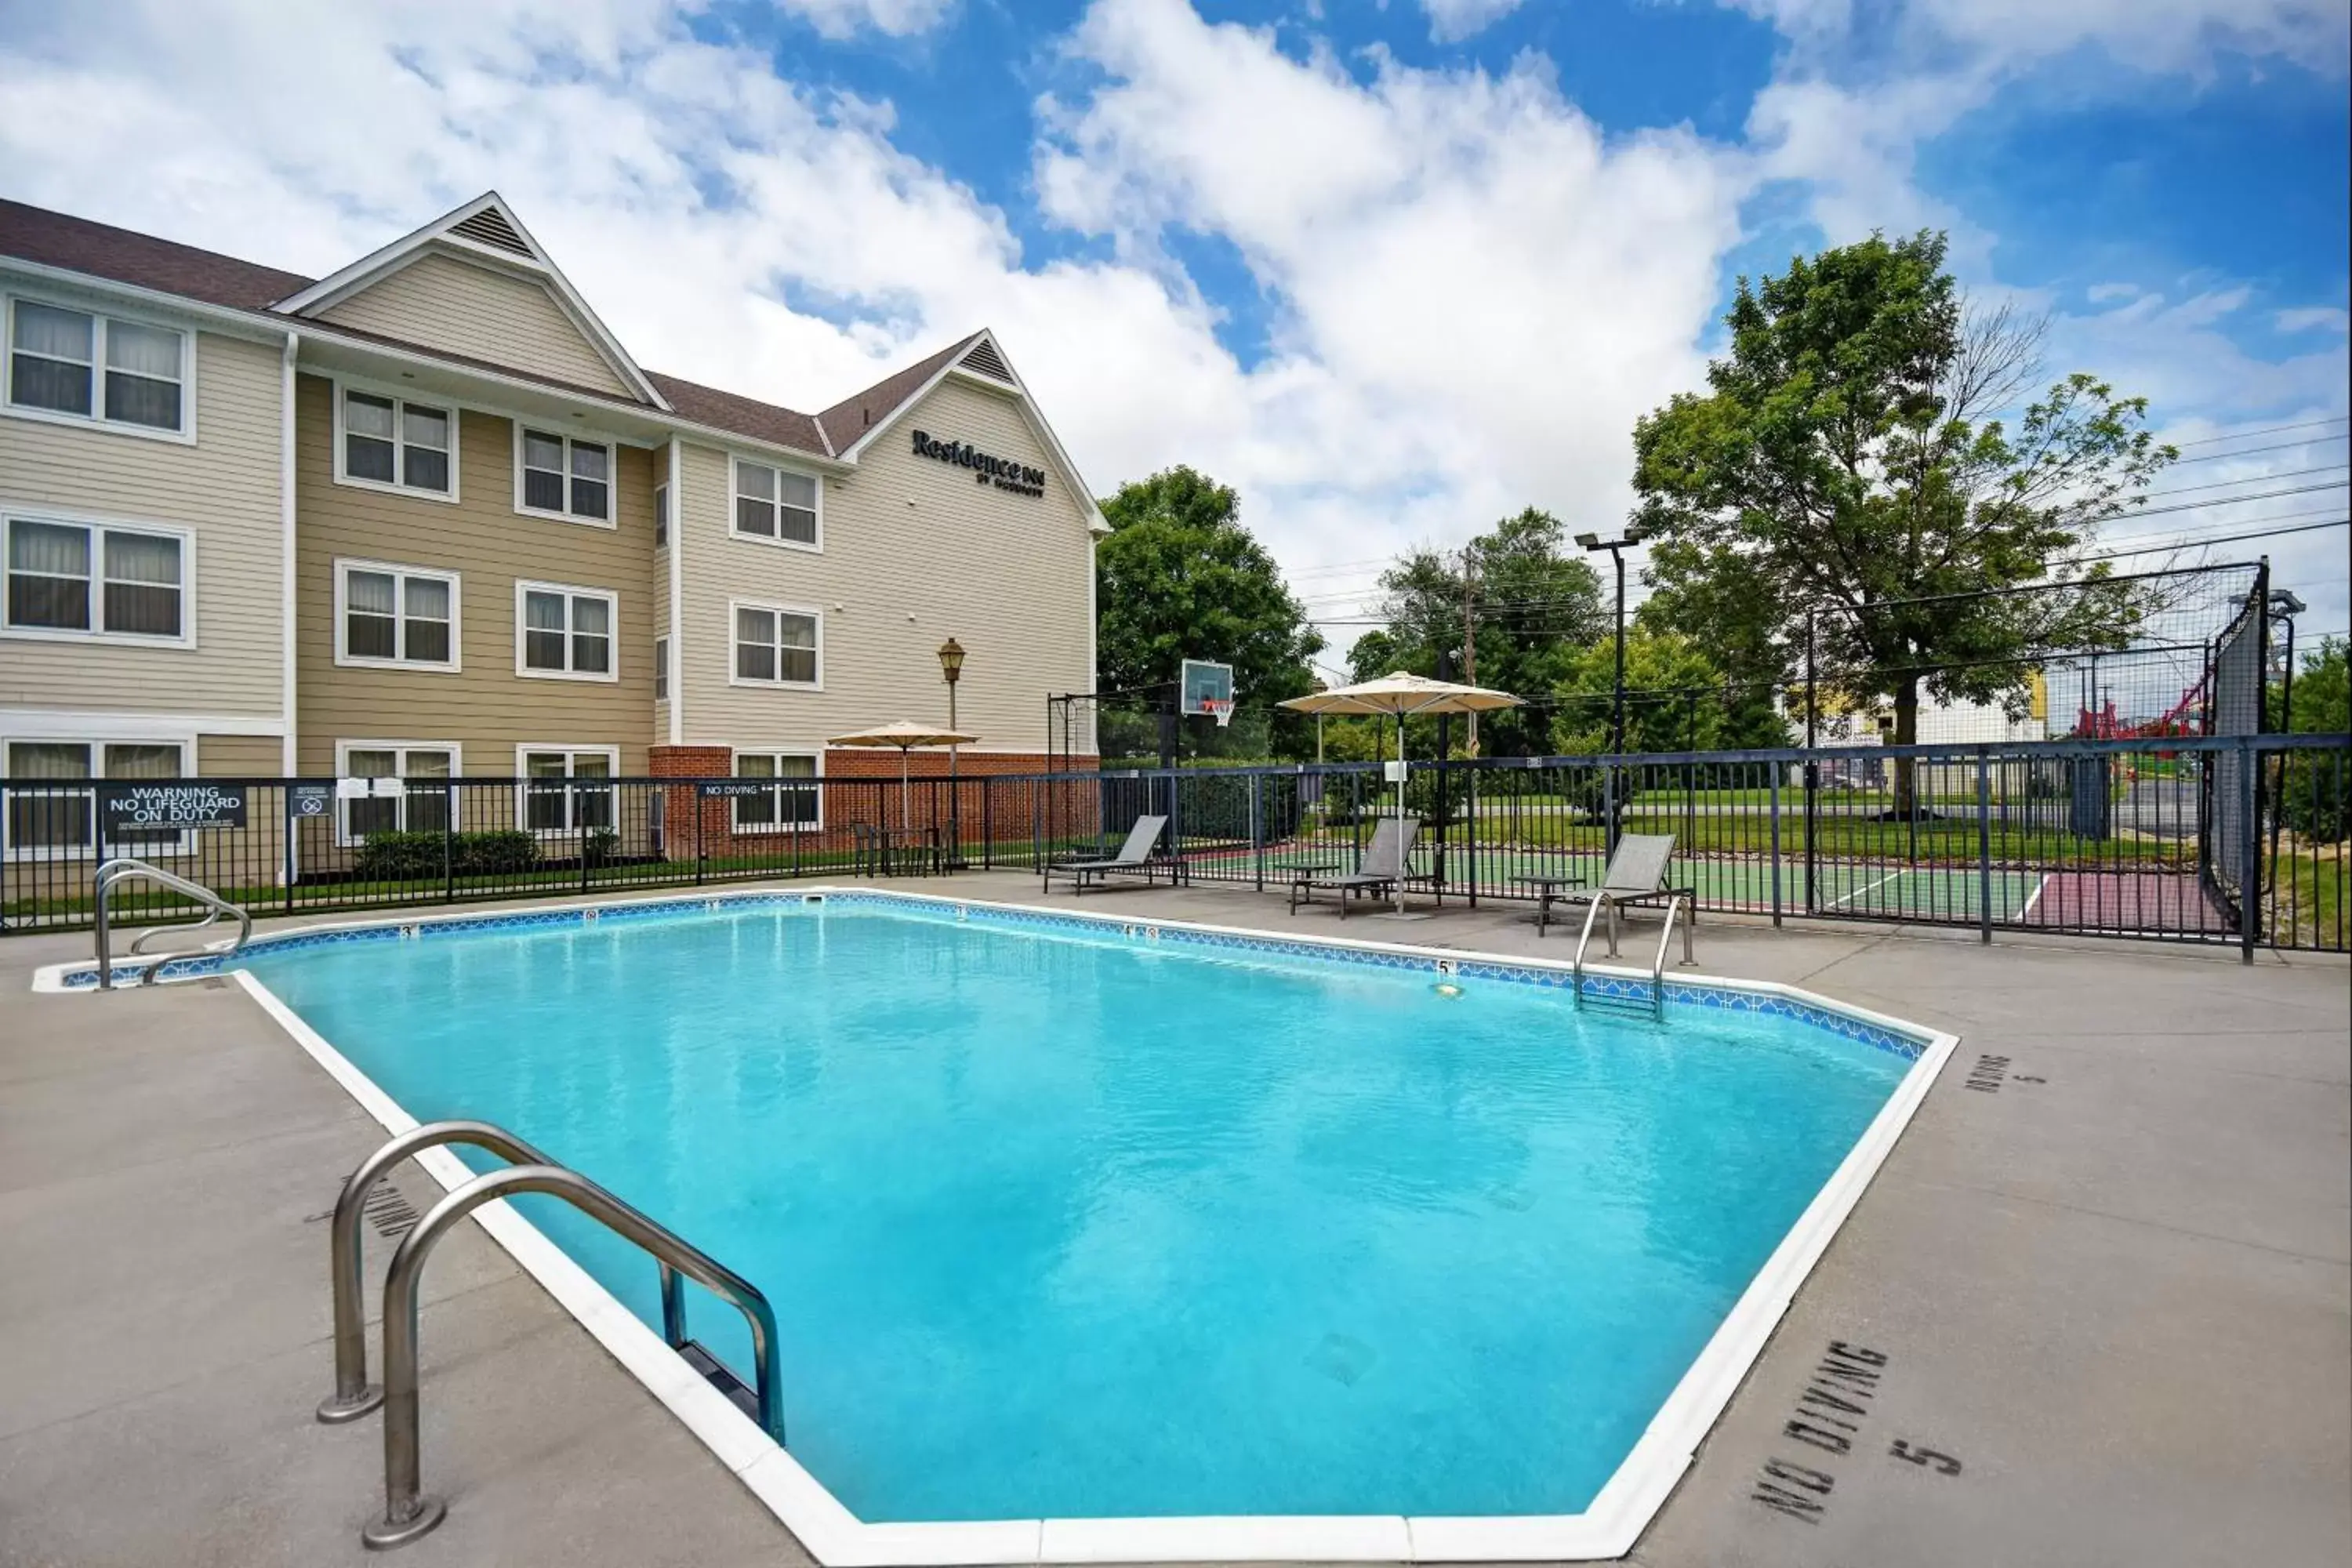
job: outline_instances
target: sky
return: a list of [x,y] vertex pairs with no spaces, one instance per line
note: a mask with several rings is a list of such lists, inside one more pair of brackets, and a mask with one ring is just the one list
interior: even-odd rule
[[1181,462],[1227,481],[1339,650],[1361,631],[1381,563],[1411,545],[1449,547],[1526,505],[1603,531],[1626,516],[1634,419],[1703,380],[1735,279],[1874,231],[1945,230],[1966,289],[2051,318],[2049,374],[2085,369],[2151,401],[2152,422],[2193,461],[2158,479],[2150,515],[2114,525],[2111,548],[2223,540],[2120,565],[2271,555],[2311,635],[2350,627],[2343,528],[2238,541],[2226,536],[2347,514],[2347,9],[2341,0],[411,0],[394,6],[258,0],[0,1],[0,194],[318,276],[488,188],[499,189],[641,363],[804,409],[820,407],[979,326],[992,326],[1096,493]]

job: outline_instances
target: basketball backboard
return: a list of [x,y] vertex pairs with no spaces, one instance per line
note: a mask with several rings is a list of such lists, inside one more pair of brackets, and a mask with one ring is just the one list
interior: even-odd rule
[[1203,714],[1216,718],[1221,724],[1230,720],[1234,697],[1233,667],[1226,663],[1185,658],[1181,666],[1179,712],[1187,715]]

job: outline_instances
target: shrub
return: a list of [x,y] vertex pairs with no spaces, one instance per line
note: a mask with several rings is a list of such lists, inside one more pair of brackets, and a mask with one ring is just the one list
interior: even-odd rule
[[460,876],[509,875],[528,870],[539,861],[539,847],[532,834],[516,828],[446,835],[434,831],[386,831],[368,835],[355,860],[355,871],[365,879],[397,881],[437,879],[449,873]]

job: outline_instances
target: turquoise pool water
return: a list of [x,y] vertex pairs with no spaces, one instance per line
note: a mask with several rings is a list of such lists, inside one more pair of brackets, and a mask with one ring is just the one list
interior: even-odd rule
[[[837,902],[256,953],[257,974],[414,1115],[499,1121],[643,1207],[761,1286],[777,1309],[785,1415],[793,1453],[853,1511],[867,1521],[1250,1513],[1513,1514],[1580,1512],[1616,1468],[1756,1271],[1887,1099],[1909,1061],[1789,1018],[1677,1005],[1664,1025],[1575,1009],[1564,993],[1475,979],[1449,999],[1422,973],[1129,943]],[[549,1199],[519,1205],[650,1326],[661,1321],[653,1263]],[[694,1289],[692,1330],[748,1374],[748,1345],[733,1311]]]

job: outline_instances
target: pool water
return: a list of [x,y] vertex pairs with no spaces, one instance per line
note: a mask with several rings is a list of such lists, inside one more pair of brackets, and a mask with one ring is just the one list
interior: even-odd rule
[[[852,1511],[867,1521],[1129,1515],[1577,1513],[1607,1480],[1759,1268],[1889,1097],[1909,1059],[1786,1017],[1677,1005],[1664,1025],[1591,1010],[1544,987],[1470,979],[1450,998],[1423,972],[1148,944],[835,901],[254,954],[257,975],[415,1116],[498,1121],[619,1193],[761,1286],[778,1313],[784,1413],[793,1452]],[[648,1325],[660,1324],[655,1265],[551,1199],[518,1205]],[[730,1308],[690,1287],[692,1331],[749,1377],[748,1340]]]

